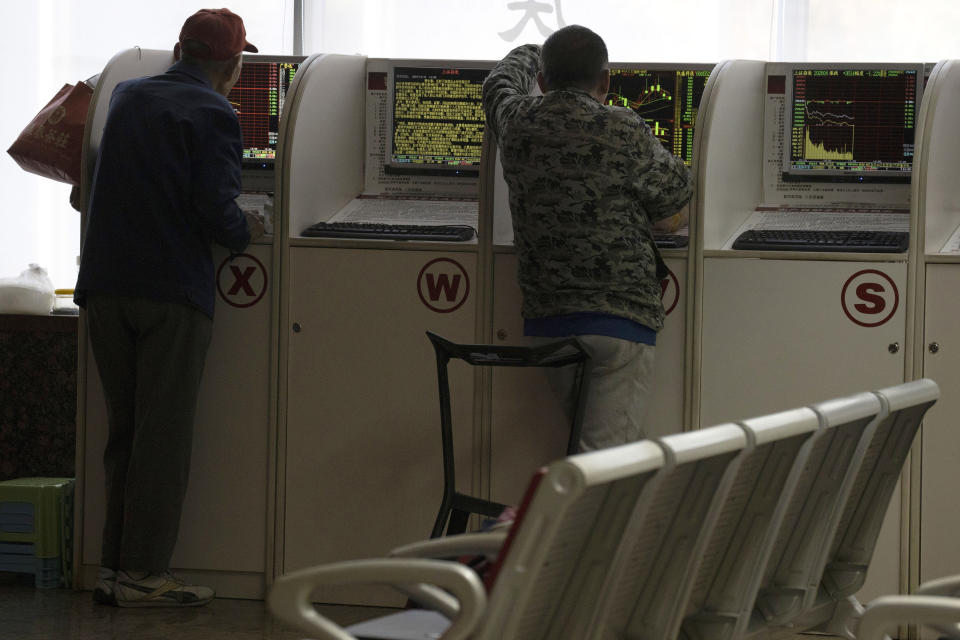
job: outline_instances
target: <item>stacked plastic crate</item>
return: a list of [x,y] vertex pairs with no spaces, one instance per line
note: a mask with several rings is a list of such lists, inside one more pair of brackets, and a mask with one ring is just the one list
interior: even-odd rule
[[0,571],[34,574],[36,588],[51,588],[69,584],[72,561],[72,523],[74,478],[20,478],[0,482]]

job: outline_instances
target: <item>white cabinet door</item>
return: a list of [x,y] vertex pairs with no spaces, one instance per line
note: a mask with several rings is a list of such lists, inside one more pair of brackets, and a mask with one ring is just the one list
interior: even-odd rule
[[[550,386],[544,368],[515,368],[491,367],[492,395],[489,475],[487,479],[491,499],[510,505],[518,505],[533,472],[538,468],[566,455],[570,424]],[[493,284],[493,343],[508,345],[531,345],[532,340],[523,336],[523,321],[520,314],[522,298],[517,280],[517,258],[513,252],[494,255]]]
[[[924,374],[940,385],[940,398],[927,414],[922,427],[920,537],[920,582],[960,573],[960,545],[958,535],[960,531],[960,511],[957,507],[957,472],[960,459],[960,431],[957,427],[957,415],[960,410],[960,327],[957,320],[960,316],[960,264],[928,264],[927,268],[924,340]],[[930,349],[931,343],[938,343],[934,354]]]
[[[290,250],[290,325],[282,328],[289,336],[285,457],[285,512],[281,572],[350,558],[381,557],[395,546],[429,537],[442,496],[442,460],[436,358],[426,333],[427,329],[457,343],[474,343],[476,254],[423,251],[295,247]],[[472,463],[474,368],[458,360],[449,364],[454,433],[458,454],[458,489],[469,493]],[[370,590],[333,590],[321,597],[328,602],[397,604],[396,597],[381,599]]]
[[198,402],[190,483],[184,505],[179,541],[172,560],[174,566],[232,571],[263,572],[265,568],[269,438],[270,351],[271,341],[271,290],[275,283],[269,275],[272,248],[262,245],[251,245],[244,253],[231,259],[226,249],[215,250],[214,259],[218,279],[213,336],[207,358]]
[[662,283],[662,299],[666,315],[664,325],[657,337],[654,385],[652,391],[652,402],[647,419],[650,433],[660,435],[682,431],[684,427],[684,408],[687,396],[684,361],[688,335],[686,323],[687,303],[687,257],[665,257],[665,262],[671,273]]
[[827,261],[722,258],[704,259],[702,327],[700,427],[746,418],[862,391],[903,382],[906,305],[906,264]]
[[[803,260],[708,258],[704,261],[701,382],[701,427],[748,418],[858,392],[894,385],[903,381],[906,308],[906,264]],[[898,593],[900,569],[900,493],[896,491],[888,509],[862,596]]]

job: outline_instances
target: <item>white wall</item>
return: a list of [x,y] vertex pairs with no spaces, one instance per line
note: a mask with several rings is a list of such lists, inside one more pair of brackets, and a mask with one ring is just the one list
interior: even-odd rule
[[[341,53],[362,53],[375,57],[498,59],[515,46],[529,42],[540,42],[560,25],[582,24],[598,32],[606,40],[612,61],[711,61],[726,57],[766,58],[769,50],[771,20],[775,2],[768,0],[536,0],[546,10],[527,15],[528,0],[305,0],[305,46],[308,50]],[[524,22],[518,34],[514,30]]]
[[834,61],[838,60],[858,62],[883,61],[915,61],[932,62],[960,57],[960,39],[957,35],[957,26],[960,22],[960,3],[955,0],[809,0],[809,22],[807,48],[804,59],[814,61]]
[[[712,62],[730,58],[856,61],[931,61],[960,57],[960,39],[953,33],[960,20],[960,1],[946,0],[304,0],[304,52],[361,53],[374,57],[498,59],[513,47],[526,42],[540,42],[558,26],[583,23],[605,38],[612,61],[645,61]],[[9,84],[0,103],[0,146],[6,148],[64,82],[75,82],[98,73],[113,54],[127,47],[172,48],[184,19],[203,5],[195,0],[168,0],[164,3],[109,0],[1,0],[0,23],[5,27],[0,52],[0,72]],[[33,261],[47,268],[56,287],[73,287],[79,250],[79,217],[67,204],[69,187],[25,173],[6,155],[0,162],[0,183],[5,195],[0,221],[0,277],[16,275]],[[264,53],[292,53],[293,0],[233,0],[227,4],[244,18],[250,40]]]

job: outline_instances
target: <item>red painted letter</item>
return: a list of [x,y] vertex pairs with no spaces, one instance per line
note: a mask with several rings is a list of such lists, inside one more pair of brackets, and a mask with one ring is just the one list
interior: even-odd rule
[[428,294],[431,301],[437,302],[442,292],[448,302],[453,302],[456,298],[459,288],[461,278],[461,274],[454,274],[452,284],[447,273],[436,274],[436,278],[431,272],[426,274]]
[[886,306],[886,302],[883,297],[875,294],[884,292],[884,287],[877,283],[863,283],[857,287],[856,292],[859,299],[865,302],[854,305],[857,311],[867,314],[877,314],[883,312]]

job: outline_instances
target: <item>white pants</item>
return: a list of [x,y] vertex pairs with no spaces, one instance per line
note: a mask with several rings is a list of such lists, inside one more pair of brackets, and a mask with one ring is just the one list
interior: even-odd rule
[[[651,437],[666,435],[658,433],[648,433],[644,424],[649,407],[649,400],[653,377],[655,347],[622,339],[593,335],[576,336],[590,357],[586,373],[588,386],[579,447],[581,452],[611,447]],[[551,386],[561,400],[565,414],[572,422],[576,400],[576,366],[546,369]],[[556,338],[536,338],[538,343],[550,342]]]

